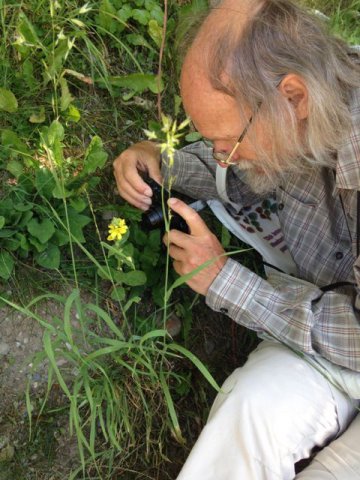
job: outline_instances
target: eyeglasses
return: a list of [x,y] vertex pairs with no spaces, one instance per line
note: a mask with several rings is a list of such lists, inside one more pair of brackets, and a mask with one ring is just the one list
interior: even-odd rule
[[244,129],[241,133],[236,143],[233,148],[229,154],[224,152],[215,152],[213,143],[209,140],[204,140],[205,144],[213,149],[213,158],[223,164],[228,165],[235,165],[239,162],[236,160],[232,160],[233,156],[239,145],[243,140],[255,117],[255,115],[258,111],[262,103],[259,103],[254,114],[250,118]]
[[239,145],[243,140],[246,134],[252,123],[254,116],[251,116],[247,124],[242,132],[233,148],[229,154],[224,152],[217,152],[213,151],[213,158],[218,161],[224,164],[229,165],[234,165],[238,163],[238,161],[237,160],[233,160],[232,158]]

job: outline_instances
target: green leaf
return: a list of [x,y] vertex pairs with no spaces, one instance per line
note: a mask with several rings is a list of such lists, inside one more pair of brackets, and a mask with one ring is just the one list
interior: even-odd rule
[[185,136],[185,140],[188,142],[194,142],[198,141],[202,139],[202,135],[198,132],[195,131],[190,133]]
[[69,235],[65,232],[61,230],[57,229],[52,239],[52,242],[56,244],[56,245],[60,247],[68,244],[70,240],[69,237]]
[[14,261],[12,257],[7,251],[1,249],[0,254],[0,277],[5,280],[9,279],[12,273],[14,266]]
[[146,279],[146,275],[143,271],[137,270],[133,270],[135,271],[125,272],[116,272],[115,279],[116,281],[121,282],[127,285],[132,286],[138,286],[143,285],[146,283],[147,277]]
[[126,38],[129,44],[136,46],[143,46],[145,47],[153,50],[153,48],[147,41],[144,37],[144,36],[139,34],[133,33],[126,35]]
[[117,23],[115,19],[117,13],[115,8],[109,0],[102,0],[100,4],[99,14],[96,18],[96,23],[105,30],[110,33],[114,33],[117,29]]
[[45,218],[42,222],[34,218],[28,223],[27,228],[30,234],[37,239],[43,244],[47,242],[53,235],[55,231],[54,223],[49,219]]
[[59,182],[60,183],[57,183],[52,191],[52,196],[57,199],[64,199],[70,197],[72,194],[72,192],[66,189],[64,185]]
[[44,123],[46,119],[45,113],[45,109],[44,107],[40,107],[39,111],[35,113],[31,114],[31,115],[29,118],[29,122],[32,123],[37,124]]
[[72,122],[77,123],[81,119],[81,115],[80,112],[74,105],[70,104],[65,117],[69,122]]
[[156,5],[153,5],[150,11],[151,18],[156,21],[159,25],[163,25],[164,19],[164,13],[160,6],[155,4]]
[[120,20],[125,23],[126,23],[129,18],[131,17],[132,13],[132,9],[130,5],[129,4],[125,4],[118,10],[117,15]]
[[113,288],[111,294],[111,299],[121,302],[122,301],[125,299],[126,293],[124,288],[120,286],[117,286]]
[[14,159],[8,162],[6,166],[6,170],[10,172],[15,178],[18,178],[23,172],[24,171],[23,166],[20,162]]
[[9,113],[13,113],[17,111],[18,107],[18,103],[16,98],[14,94],[9,90],[2,88],[0,88],[0,111],[5,111]]
[[37,82],[34,76],[34,68],[30,58],[26,58],[23,63],[22,66],[21,73],[19,77],[20,78],[24,80],[27,86],[30,91],[35,89],[36,87],[37,89]]
[[60,109],[62,112],[68,109],[68,108],[73,100],[73,98],[69,90],[68,84],[65,78],[63,76],[59,81],[60,86],[61,88]]
[[68,55],[74,44],[74,40],[70,40],[70,39],[66,37],[58,40],[58,44],[55,50],[50,49],[47,58],[47,64],[45,64],[45,70],[44,72],[45,80],[55,80],[61,72],[63,68],[63,65]]
[[151,19],[148,24],[148,31],[149,35],[154,42],[158,47],[160,47],[162,40],[163,29],[162,28],[156,20],[152,19]]
[[75,211],[80,213],[81,212],[87,207],[88,203],[83,198],[79,197],[75,197],[71,199],[70,198],[70,203],[73,208]]
[[4,227],[5,223],[5,218],[4,216],[0,216],[0,229],[2,229]]
[[103,144],[101,140],[98,136],[94,136],[89,145],[85,154],[84,165],[83,169],[82,174],[89,174],[95,172],[98,168],[102,168],[105,164],[107,160],[108,155],[103,148]]
[[[34,247],[35,247],[36,251],[40,253],[41,252],[45,251],[48,245],[46,243],[44,244],[38,241],[39,240],[34,237],[30,236],[28,236],[28,240],[30,244]],[[32,250],[34,250],[33,248]]]
[[38,253],[34,255],[36,262],[41,266],[50,269],[58,269],[60,265],[60,249],[56,246],[51,244],[42,252]]
[[17,32],[23,42],[28,45],[33,46],[40,46],[42,45],[34,27],[30,21],[24,13],[20,11],[19,17],[19,22],[17,26]]
[[47,138],[49,142],[50,145],[54,145],[55,141],[57,140],[62,141],[64,138],[64,128],[60,122],[56,120],[54,120],[48,129],[47,134]]
[[150,15],[148,11],[143,9],[133,9],[132,12],[132,18],[142,25],[146,26],[150,20]]
[[39,193],[49,200],[53,197],[52,193],[56,186],[55,178],[50,170],[44,169],[39,169],[36,171],[35,184],[36,188]]
[[[149,89],[154,93],[158,93],[159,89],[157,78],[157,76],[153,74],[147,74],[136,73],[123,76],[109,76],[106,81],[111,84],[113,87],[126,88],[131,90],[135,93],[141,93]],[[97,82],[101,87],[107,88],[107,86],[102,79],[98,79]],[[164,87],[162,80],[160,83],[160,91],[162,91]]]
[[4,148],[9,151],[8,153],[11,157],[15,157],[21,154],[28,165],[32,164],[31,159],[31,155],[30,151],[27,146],[19,137],[16,133],[11,130],[6,129],[2,130],[1,141]]
[[[71,233],[75,236],[77,240],[81,243],[86,242],[83,234],[83,228],[91,221],[90,217],[83,215],[77,212],[72,208],[68,206],[68,217],[70,229]],[[66,220],[64,215],[63,220],[66,226]]]

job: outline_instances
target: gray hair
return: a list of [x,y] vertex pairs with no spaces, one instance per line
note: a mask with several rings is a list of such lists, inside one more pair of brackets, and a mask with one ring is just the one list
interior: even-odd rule
[[[352,90],[360,85],[359,55],[353,51],[341,40],[330,34],[322,20],[289,0],[254,0],[258,7],[254,15],[250,16],[245,27],[239,34],[236,27],[236,10],[232,14],[227,28],[220,28],[213,37],[213,43],[208,51],[207,68],[210,82],[214,88],[234,97],[238,102],[241,111],[246,104],[254,113],[262,105],[258,114],[269,129],[272,137],[272,151],[270,156],[261,151],[262,159],[267,160],[273,169],[283,170],[295,157],[305,159],[308,165],[329,165],[330,159],[339,147],[345,135],[349,133],[350,123],[350,115],[349,106]],[[308,90],[308,103],[309,113],[304,125],[304,135],[299,139],[295,112],[291,105],[280,93],[276,87],[284,76],[290,73],[295,73],[303,79]],[[217,2],[219,8],[226,8]]]

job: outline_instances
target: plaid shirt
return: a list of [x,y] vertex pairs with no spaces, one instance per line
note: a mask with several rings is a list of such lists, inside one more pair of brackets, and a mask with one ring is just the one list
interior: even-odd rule
[[[230,258],[210,287],[205,301],[212,309],[226,314],[239,323],[262,334],[269,335],[298,351],[315,356],[319,355],[334,364],[360,373],[360,313],[355,304],[360,305],[357,288],[347,287],[323,292],[320,287],[345,280],[360,285],[360,258],[356,259],[356,218],[358,213],[356,206],[357,190],[360,190],[360,90],[356,90],[351,103],[352,127],[351,132],[337,153],[336,177],[331,169],[323,168],[308,174],[291,176],[276,191],[279,218],[285,241],[298,269],[297,278],[284,274],[270,275],[266,280]],[[196,198],[203,199],[218,198],[215,182],[216,164],[212,157],[211,152],[201,141],[178,151],[170,173],[174,180],[173,188]],[[248,205],[255,199],[259,200],[241,180],[241,172],[234,167],[228,167],[227,190],[231,201]],[[169,173],[164,165],[164,175],[168,179]]]

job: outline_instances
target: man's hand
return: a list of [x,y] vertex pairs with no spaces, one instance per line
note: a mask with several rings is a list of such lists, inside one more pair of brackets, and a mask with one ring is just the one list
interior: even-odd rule
[[209,260],[213,260],[213,262],[191,278],[187,283],[195,292],[206,295],[211,284],[226,263],[226,257],[222,256],[225,252],[221,245],[217,239],[208,228],[196,211],[178,199],[172,198],[167,201],[172,210],[184,218],[190,229],[190,234],[186,234],[177,230],[172,230],[163,236],[163,241],[165,245],[170,244],[169,249],[169,254],[174,260],[173,265],[176,272],[180,275],[185,275],[192,271]]
[[162,179],[160,171],[160,151],[156,144],[149,141],[145,141],[133,145],[117,157],[113,162],[114,172],[118,190],[120,195],[131,204],[143,210],[147,210],[151,204],[152,190],[144,181],[139,174],[140,171],[145,172],[158,183],[162,184]]

